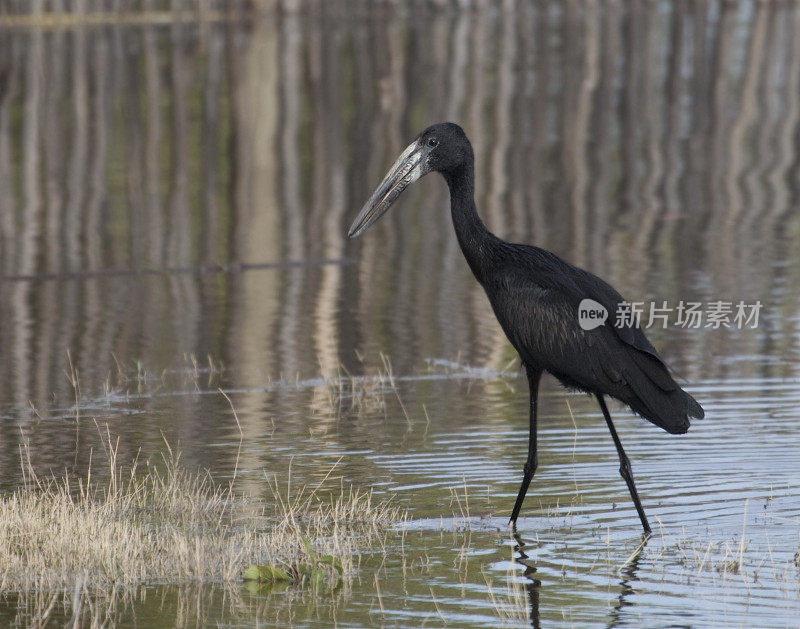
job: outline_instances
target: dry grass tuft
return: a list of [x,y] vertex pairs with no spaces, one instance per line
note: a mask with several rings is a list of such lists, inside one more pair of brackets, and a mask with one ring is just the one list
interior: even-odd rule
[[530,623],[530,612],[528,595],[512,558],[505,576],[505,582],[496,590],[492,581],[488,576],[484,574],[489,598],[499,623],[504,626],[526,624]]
[[71,587],[80,576],[88,586],[107,583],[132,584],[150,579],[169,580],[235,579],[239,571],[239,559],[244,554],[268,552],[259,536],[249,536],[234,527],[239,514],[229,490],[214,488],[207,476],[193,475],[181,468],[177,457],[165,457],[163,470],[149,465],[138,475],[135,465],[125,474],[116,463],[116,447],[109,447],[110,476],[105,484],[94,481],[90,471],[84,479],[56,478],[40,479],[34,472],[26,456],[23,466],[25,486],[0,500],[0,537],[7,542],[0,547],[0,591],[40,588],[49,589]]
[[351,375],[344,366],[340,365],[339,374],[334,377],[327,377],[323,379],[325,394],[323,398],[324,403],[316,406],[315,410],[338,417],[345,415],[386,414],[386,398],[388,394],[400,400],[391,364],[387,356],[380,354],[382,365],[370,373],[360,376]]
[[[159,465],[143,464],[122,471],[117,462],[117,446],[107,435],[105,449],[111,474],[102,483],[94,479],[90,470],[84,478],[40,478],[34,473],[27,451],[22,453],[24,486],[0,499],[0,595],[7,599],[23,593],[37,593],[27,621],[43,625],[55,607],[75,606],[75,616],[87,611],[94,620],[109,612],[97,599],[120,602],[116,589],[151,583],[213,582],[222,584],[240,582],[246,567],[255,564],[275,566],[300,575],[305,565],[317,563],[320,557],[332,557],[336,567],[325,581],[350,579],[354,571],[353,556],[373,541],[373,535],[403,518],[399,508],[383,503],[375,504],[371,494],[345,488],[325,501],[304,489],[283,495],[274,486],[279,515],[265,513],[265,504],[255,504],[235,492],[231,484],[217,488],[208,475],[192,473],[181,467],[178,455],[170,451]],[[315,587],[326,585],[317,579]]]

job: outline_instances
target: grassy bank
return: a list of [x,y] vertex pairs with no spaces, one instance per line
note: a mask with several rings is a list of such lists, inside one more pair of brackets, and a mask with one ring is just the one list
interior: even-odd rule
[[38,478],[23,452],[24,487],[2,497],[0,504],[0,593],[7,599],[22,592],[36,593],[32,614],[44,622],[55,607],[76,607],[96,620],[104,614],[90,594],[150,583],[210,582],[224,584],[240,583],[248,570],[292,582],[302,587],[334,587],[341,581],[347,581],[354,575],[356,554],[368,549],[386,526],[399,522],[403,516],[399,509],[386,503],[375,503],[369,493],[341,487],[340,493],[321,500],[314,489],[303,488],[291,494],[272,484],[273,504],[256,503],[237,493],[231,484],[216,486],[207,475],[189,472],[180,465],[180,456],[171,452],[156,464],[142,463],[123,470],[117,463],[116,445],[107,438],[105,452],[110,472],[101,483],[90,472],[83,478]]

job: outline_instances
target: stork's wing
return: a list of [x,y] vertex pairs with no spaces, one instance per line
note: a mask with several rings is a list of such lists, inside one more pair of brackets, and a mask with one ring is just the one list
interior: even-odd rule
[[[566,385],[593,392],[604,393],[622,401],[650,421],[670,432],[685,432],[689,426],[689,417],[703,417],[703,410],[692,397],[683,391],[673,379],[667,367],[636,323],[627,321],[624,327],[616,327],[615,316],[622,297],[609,285],[592,274],[572,266],[548,252],[535,250],[530,264],[511,264],[484,285],[494,311],[506,334],[525,362],[550,372]],[[586,298],[599,302],[610,314],[605,324],[591,330],[584,330],[579,323],[579,303]]]
[[521,266],[515,265],[508,270],[503,282],[508,289],[522,293],[537,288],[552,291],[551,301],[561,302],[559,306],[567,309],[561,313],[567,321],[575,324],[576,329],[580,330],[578,323],[578,308],[583,299],[591,299],[602,305],[609,315],[603,327],[622,342],[639,351],[633,354],[633,359],[644,369],[657,385],[667,391],[678,387],[670,374],[669,368],[632,317],[618,317],[621,304],[628,303],[612,286],[592,273],[570,264],[551,252],[538,248],[515,244],[516,250],[525,258],[530,258]]

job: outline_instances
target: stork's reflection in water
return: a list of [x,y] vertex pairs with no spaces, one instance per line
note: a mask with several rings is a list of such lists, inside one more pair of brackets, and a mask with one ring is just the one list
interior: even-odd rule
[[[523,575],[526,580],[524,587],[528,597],[530,624],[535,629],[539,629],[541,625],[540,600],[542,585],[533,551],[544,546],[540,541],[526,541],[515,530],[512,535],[515,542],[514,549],[514,561],[524,567]],[[637,574],[642,556],[650,536],[645,534],[636,548],[618,570],[620,578],[617,586],[618,590],[617,599],[613,606],[607,624],[608,628],[620,626],[624,619],[624,613],[625,608],[633,605],[632,597],[636,594],[633,584],[637,581]]]

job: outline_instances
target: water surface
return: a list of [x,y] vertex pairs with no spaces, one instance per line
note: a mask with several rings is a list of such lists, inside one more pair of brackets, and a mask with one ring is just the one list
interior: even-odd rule
[[[271,499],[264,474],[297,484],[325,481],[332,491],[342,482],[369,488],[409,510],[410,523],[391,534],[386,547],[363,557],[353,585],[323,598],[292,588],[252,594],[243,587],[235,600],[216,584],[146,585],[119,624],[243,624],[496,626],[500,619],[519,626],[792,626],[800,613],[800,577],[794,558],[800,547],[800,460],[798,131],[800,122],[800,9],[778,3],[488,3],[459,12],[434,4],[313,3],[246,21],[0,30],[0,484],[7,490],[19,485],[19,445],[27,444],[40,472],[83,472],[100,441],[95,421],[119,437],[122,460],[158,455],[168,442],[181,448],[183,462],[229,480],[238,461],[236,486],[256,498]],[[445,118],[462,124],[475,145],[478,210],[498,236],[545,247],[609,280],[623,295],[644,301],[762,302],[757,328],[651,329],[647,334],[708,412],[685,436],[671,436],[612,404],[655,535],[645,546],[605,424],[591,398],[567,394],[546,378],[541,394],[540,464],[513,539],[505,528],[527,450],[527,385],[515,356],[457,248],[443,183],[432,176],[405,193],[397,208],[358,241],[345,240],[348,225],[396,155],[422,127]],[[231,409],[220,388],[233,400],[243,433],[242,441]],[[1,616],[17,613],[7,601]]]

